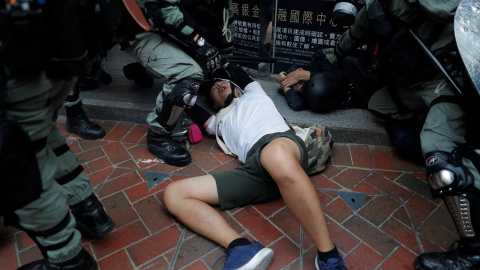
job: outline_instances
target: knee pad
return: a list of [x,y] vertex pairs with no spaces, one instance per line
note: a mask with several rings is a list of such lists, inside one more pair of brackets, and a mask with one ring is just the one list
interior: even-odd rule
[[462,164],[462,156],[456,154],[456,152],[449,153],[441,151],[436,151],[427,154],[426,162],[427,168],[427,178],[433,197],[437,198],[439,197],[443,199],[455,223],[459,235],[463,238],[477,239],[480,235],[475,232],[480,232],[480,193],[478,189],[474,187],[474,178],[472,173],[467,167]]

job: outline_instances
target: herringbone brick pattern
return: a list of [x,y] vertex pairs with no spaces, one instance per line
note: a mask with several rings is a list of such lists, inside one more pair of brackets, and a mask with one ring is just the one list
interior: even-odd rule
[[[65,118],[60,118],[59,129],[68,139],[71,149],[76,152],[98,195],[116,224],[115,230],[106,238],[99,240],[83,238],[84,245],[98,261],[101,269],[222,269],[224,259],[217,261],[224,253],[218,245],[190,231],[166,212],[162,204],[163,190],[168,183],[189,177],[230,169],[241,165],[237,160],[223,154],[213,137],[205,136],[202,142],[189,146],[194,162],[183,168],[167,165],[148,152],[146,145],[147,125],[112,121],[94,121],[106,128],[107,134],[103,139],[91,141],[84,140],[65,131]],[[331,162],[324,172],[311,177],[323,205],[333,239],[345,259],[348,269],[413,269],[413,260],[421,253],[427,251],[445,250],[457,237],[455,227],[442,201],[432,199],[425,178],[425,169],[400,158],[394,148],[364,145],[335,144]],[[275,251],[274,259],[269,269],[315,269],[314,263],[315,251],[312,241],[280,199],[272,202],[233,209],[221,213],[235,229],[248,238],[257,240]],[[0,270],[10,270],[42,257],[39,250],[24,232],[14,230],[10,228],[0,227]],[[149,188],[148,175],[166,176],[157,180],[156,186]]]

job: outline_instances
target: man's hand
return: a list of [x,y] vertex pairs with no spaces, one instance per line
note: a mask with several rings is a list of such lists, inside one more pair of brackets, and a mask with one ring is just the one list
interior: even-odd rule
[[201,59],[205,62],[206,69],[209,73],[216,69],[221,67],[226,58],[226,56],[220,54],[217,48],[209,43],[202,37],[199,36],[196,41],[195,44],[195,51],[198,56]]

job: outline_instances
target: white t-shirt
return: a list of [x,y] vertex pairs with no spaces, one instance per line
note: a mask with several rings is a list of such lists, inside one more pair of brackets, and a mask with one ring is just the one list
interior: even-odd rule
[[[267,134],[289,131],[289,127],[285,122],[273,102],[264,91],[259,82],[255,81],[248,84],[244,89],[244,93],[239,99],[237,103],[220,121],[218,128],[218,135],[222,137],[226,145],[232,153],[236,154],[240,162],[244,163],[248,152],[255,143],[262,137]],[[215,127],[217,114],[213,118],[206,130],[210,135],[215,135]]]

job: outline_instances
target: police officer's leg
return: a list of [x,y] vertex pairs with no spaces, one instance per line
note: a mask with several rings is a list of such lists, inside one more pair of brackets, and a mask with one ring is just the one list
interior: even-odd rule
[[66,112],[67,121],[66,126],[67,131],[74,134],[78,134],[81,138],[89,140],[99,139],[105,136],[105,132],[103,128],[99,125],[91,122],[82,107],[83,103],[82,104],[83,94],[79,89],[78,82],[77,82],[70,93],[66,98],[63,104],[65,108]]
[[203,78],[202,68],[195,61],[181,49],[171,41],[163,38],[157,34],[151,33],[144,33],[137,36],[135,40],[131,42],[126,51],[145,67],[148,72],[159,78],[163,77],[167,79],[156,101],[156,108],[148,115],[147,120],[150,128],[148,132],[147,142],[149,150],[169,164],[177,166],[185,166],[191,162],[191,158],[189,153],[171,139],[171,132],[175,127],[177,121],[186,106],[191,106],[195,103],[197,91],[197,82]]
[[422,100],[420,95],[416,94],[409,94],[416,91],[405,87],[406,91],[399,90],[399,95],[405,104],[412,111],[407,111],[401,112],[393,100],[385,86],[374,93],[369,102],[368,107],[370,112],[384,121],[385,128],[390,138],[392,143],[396,148],[400,155],[409,160],[423,164],[423,157],[420,144],[420,133],[422,121],[420,119],[423,111],[427,108]]
[[[46,144],[46,139],[51,132],[55,130],[51,122],[53,111],[52,106],[52,99],[61,89],[60,85],[50,88],[51,84],[46,83],[47,79],[42,75],[32,80],[10,80],[7,84],[7,96],[6,103],[7,109],[17,120],[29,135],[35,146],[35,150],[42,179],[43,192],[39,198],[31,203],[15,211],[16,220],[12,222],[25,231],[36,242],[45,259],[26,265],[19,269],[98,269],[95,260],[82,248],[80,232],[75,229],[75,219],[68,211],[67,198],[59,184],[55,181],[54,176],[58,164],[50,161],[56,155]],[[38,95],[27,97],[23,99],[15,99],[26,89],[34,89],[49,85],[45,91],[38,91]]]
[[472,150],[458,146],[465,143],[465,134],[466,116],[465,112],[455,101],[453,90],[446,86],[439,94],[434,94],[435,84],[424,88],[432,91],[422,91],[425,102],[430,105],[430,110],[426,119],[421,136],[422,142],[422,149],[425,154],[427,169],[427,176],[432,195],[443,199],[456,225],[460,238],[458,249],[453,249],[446,252],[433,252],[420,255],[415,262],[415,268],[420,269],[472,269],[480,266],[480,175],[478,170],[480,166],[480,156]]

